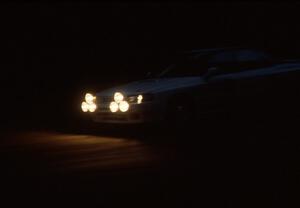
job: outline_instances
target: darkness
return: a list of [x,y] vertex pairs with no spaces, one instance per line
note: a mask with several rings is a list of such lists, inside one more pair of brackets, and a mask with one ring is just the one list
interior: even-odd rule
[[[300,12],[300,3],[217,2],[211,3],[150,2],[146,3],[130,2],[106,2],[102,3],[65,1],[60,3],[0,3],[0,24],[1,72],[0,77],[1,101],[0,150],[1,206],[6,201],[11,205],[21,203],[26,206],[31,201],[39,207],[63,205],[72,206],[80,203],[86,207],[90,204],[117,207],[136,204],[140,207],[196,207],[195,204],[208,204],[200,207],[291,207],[294,200],[299,205],[299,115],[296,123],[286,116],[282,119],[273,114],[273,123],[256,117],[246,122],[254,108],[247,108],[245,119],[243,114],[231,119],[213,119],[185,126],[187,131],[181,132],[170,126],[172,131],[143,131],[147,129],[115,125],[112,129],[87,122],[81,111],[81,102],[86,92],[93,92],[131,81],[144,78],[148,71],[158,72],[175,60],[174,55],[186,50],[217,47],[238,46],[260,48],[280,57],[300,59]],[[272,100],[289,107],[298,105],[285,102],[285,90],[279,86],[274,97],[281,91],[279,98]],[[288,86],[296,86],[297,77],[290,77],[295,82]],[[261,98],[253,101],[261,108]]]
[[32,125],[36,123],[48,125],[55,124],[59,121],[64,122],[76,121],[80,109],[78,104],[85,92],[99,90],[118,84],[141,78],[149,71],[159,71],[168,63],[172,62],[171,54],[178,51],[200,48],[231,46],[247,46],[263,48],[286,57],[298,57],[300,45],[299,39],[300,33],[298,24],[299,16],[299,3],[240,3],[236,2],[226,3],[140,3],[136,2],[128,3],[65,2],[56,4],[32,2],[33,3],[13,3],[1,4],[1,45],[2,53],[1,70],[2,108],[3,114],[2,118],[5,123],[19,124],[25,122]]

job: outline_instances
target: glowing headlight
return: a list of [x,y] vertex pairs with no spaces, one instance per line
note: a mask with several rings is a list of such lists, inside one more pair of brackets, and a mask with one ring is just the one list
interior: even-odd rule
[[89,110],[89,106],[86,102],[82,102],[81,107],[81,108],[83,112],[87,112]]
[[97,107],[96,104],[92,103],[93,104],[89,104],[88,109],[90,112],[94,112],[95,111]]
[[114,95],[114,101],[118,103],[121,103],[119,102],[123,101],[124,97],[122,93],[118,92],[117,91]]
[[85,112],[89,111],[91,112],[95,112],[95,111],[97,108],[97,106],[95,102],[96,97],[89,93],[86,93],[85,96],[85,102],[82,102],[81,107],[82,111]]
[[93,104],[95,99],[96,99],[92,94],[88,93],[85,95],[85,101],[89,104]]
[[137,100],[138,105],[139,104],[142,103],[143,97],[142,95],[138,95]]
[[129,107],[129,105],[127,101],[121,101],[119,104],[119,108],[121,112],[125,112],[128,111]]
[[112,113],[113,111],[113,113],[118,111],[119,107],[119,105],[115,102],[111,102],[109,107],[111,111]]

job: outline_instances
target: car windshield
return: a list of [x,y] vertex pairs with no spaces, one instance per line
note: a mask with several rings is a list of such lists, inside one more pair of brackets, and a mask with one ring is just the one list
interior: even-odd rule
[[239,49],[237,50],[218,50],[202,51],[194,53],[194,52],[188,56],[182,56],[176,59],[176,63],[170,65],[157,76],[161,78],[172,77],[200,76],[203,76],[207,72],[209,68],[214,67],[218,67],[220,72],[226,73],[235,72],[243,70],[255,69],[255,68],[264,66],[266,64],[270,64],[270,57],[264,53],[253,50]]
[[165,70],[158,74],[158,77],[163,78],[172,77],[176,77],[197,76],[201,76],[206,73],[209,66],[209,59],[212,55],[207,55],[195,56],[190,56],[182,58],[181,59],[177,61],[177,63],[169,65]]

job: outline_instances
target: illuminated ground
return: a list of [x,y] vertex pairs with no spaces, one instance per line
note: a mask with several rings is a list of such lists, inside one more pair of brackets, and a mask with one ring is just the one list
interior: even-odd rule
[[118,136],[98,133],[74,133],[58,131],[43,131],[21,130],[17,132],[6,131],[2,136],[0,149],[1,159],[1,175],[2,199],[13,205],[20,202],[25,205],[34,205],[38,207],[68,206],[80,205],[85,206],[93,205],[111,207],[129,206],[144,207],[241,207],[287,207],[286,203],[294,203],[299,193],[295,191],[299,184],[299,173],[300,167],[299,146],[295,132],[278,131],[274,132],[271,128],[263,130],[251,129],[220,131],[207,131],[201,135],[183,135],[179,136],[172,135],[168,138],[153,134],[147,137],[144,133],[134,137],[129,134]]

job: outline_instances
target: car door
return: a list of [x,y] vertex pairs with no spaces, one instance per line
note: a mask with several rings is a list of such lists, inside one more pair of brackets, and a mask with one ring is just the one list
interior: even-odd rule
[[212,94],[214,97],[219,108],[235,113],[241,114],[242,113],[251,115],[261,109],[262,109],[263,105],[268,98],[266,96],[272,85],[270,78],[264,75],[261,70],[269,66],[269,63],[265,62],[266,57],[264,54],[260,54],[250,50],[236,50],[231,53],[231,62],[222,63],[218,65],[220,73],[212,77],[209,81],[212,90]]
[[243,114],[246,116],[255,116],[263,113],[267,113],[270,108],[270,100],[272,100],[272,94],[269,92],[272,92],[273,82],[271,78],[268,73],[272,70],[273,63],[268,61],[269,57],[265,54],[256,51],[243,49],[244,50],[237,50],[235,55],[237,63],[234,73],[230,74],[231,79],[235,80],[236,92],[236,110],[239,114]]
[[227,69],[234,69],[235,63],[235,59],[233,51],[227,51],[218,53],[211,57],[209,61],[209,65],[213,68],[215,72],[210,76],[204,76],[206,84],[200,87],[198,91],[200,96],[198,102],[201,105],[203,113],[217,113],[217,114],[226,112],[231,111],[235,102],[236,87],[236,83],[234,79],[228,78],[221,78],[225,75],[231,71]]

